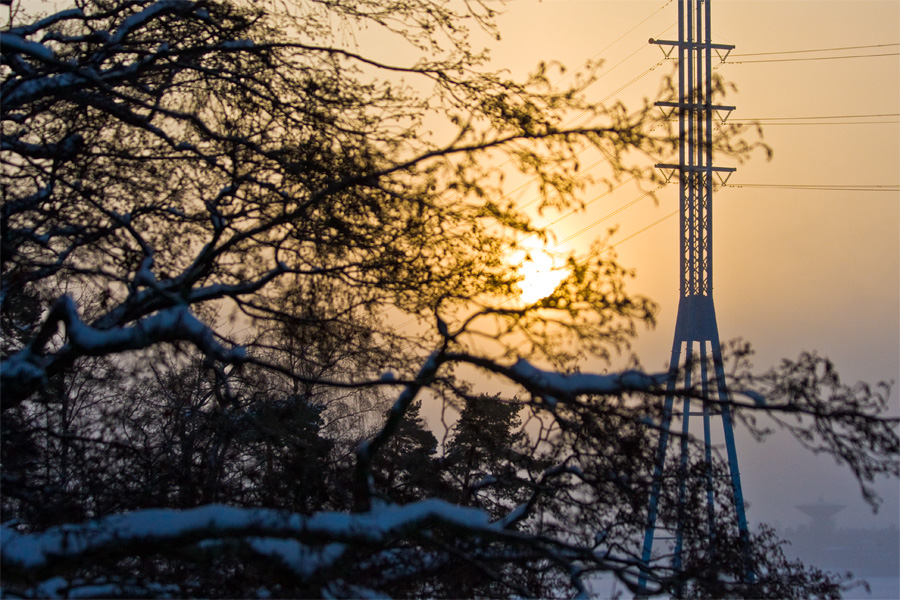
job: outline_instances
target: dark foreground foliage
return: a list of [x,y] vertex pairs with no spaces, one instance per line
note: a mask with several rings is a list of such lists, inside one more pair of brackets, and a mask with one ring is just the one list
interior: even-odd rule
[[[479,597],[582,595],[592,574],[612,572],[633,591],[642,572],[652,593],[713,597],[837,598],[845,580],[786,560],[769,529],[744,543],[735,535],[728,488],[717,489],[715,531],[707,530],[706,469],[721,483],[719,462],[706,466],[697,440],[690,440],[692,479],[681,511],[667,486],[660,525],[686,524],[684,566],[675,572],[665,557],[643,566],[638,545],[645,526],[665,382],[684,388],[685,373],[580,373],[580,359],[625,350],[637,326],[653,323],[654,304],[626,290],[628,274],[600,244],[567,260],[568,277],[549,296],[530,304],[514,299],[520,277],[509,258],[527,237],[546,238],[504,195],[506,174],[530,181],[544,210],[576,208],[583,188],[578,156],[587,149],[607,156],[610,180],[653,181],[653,173],[628,162],[631,150],[665,153],[676,141],[654,110],[594,105],[584,98],[591,68],[566,89],[550,86],[545,64],[522,82],[484,69],[485,57],[469,46],[473,35],[494,35],[494,2],[303,0],[282,3],[233,0],[75,0],[71,8],[46,16],[27,15],[14,3],[11,24],[1,33],[2,203],[0,229],[2,360],[2,587],[6,597]],[[731,413],[760,437],[768,422],[785,428],[812,451],[830,453],[850,467],[869,501],[874,477],[898,475],[896,419],[886,417],[888,387],[845,386],[827,360],[809,354],[760,376],[746,369],[747,348],[737,345],[728,359]],[[740,129],[724,127],[716,149],[745,158],[752,148]],[[483,393],[465,382],[473,369],[517,390],[507,397]],[[693,388],[678,391],[717,413],[722,403]],[[381,59],[398,43],[403,62]]]

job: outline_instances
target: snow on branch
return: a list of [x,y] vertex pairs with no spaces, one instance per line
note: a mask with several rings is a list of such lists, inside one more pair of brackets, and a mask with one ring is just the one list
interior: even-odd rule
[[83,10],[79,8],[70,8],[37,20],[32,23],[13,28],[7,31],[13,34],[20,36],[24,36],[31,35],[41,30],[49,27],[60,21],[82,18],[85,16]]
[[[213,330],[196,318],[185,304],[161,310],[127,327],[95,328],[80,319],[74,300],[66,294],[54,303],[39,333],[31,343],[5,360],[0,365],[0,378],[4,391],[3,405],[18,403],[38,388],[57,362],[69,361],[78,356],[102,356],[120,352],[147,348],[157,343],[183,341],[192,343],[208,356],[224,362],[235,362],[246,358],[243,347],[226,348],[215,339]],[[44,348],[57,331],[60,321],[65,325],[66,341],[64,346],[52,354],[45,355]]]
[[187,0],[159,0],[143,10],[124,19],[121,23],[110,41],[111,44],[119,43],[133,30],[142,26],[162,14],[170,12],[181,13],[192,12],[196,6],[195,3]]
[[653,375],[634,370],[625,371],[621,373],[606,375],[587,373],[576,373],[568,374],[539,369],[523,359],[519,359],[511,368],[511,372],[517,379],[526,381],[539,388],[558,392],[562,395],[575,396],[585,394],[606,394],[617,393],[627,390],[651,389],[666,382],[669,378],[669,374],[661,374]]
[[[29,26],[12,29],[0,34],[0,40],[5,60],[27,58],[50,65],[50,71],[38,77],[21,78],[13,77],[3,82],[2,92],[4,109],[8,111],[18,108],[26,103],[47,95],[65,95],[88,85],[108,84],[132,77],[141,69],[155,62],[164,51],[168,44],[162,44],[157,52],[152,52],[127,65],[115,60],[110,68],[103,68],[103,63],[137,30],[168,15],[176,15],[183,18],[202,11],[198,4],[189,0],[157,0],[142,10],[124,18],[113,34],[102,32],[95,34],[107,42],[86,61],[61,61],[53,50],[44,43],[25,39],[28,35],[35,34],[59,21],[78,18],[88,19],[81,10],[65,11]],[[44,41],[53,39],[60,41],[59,36],[45,36]],[[19,61],[21,67],[25,68],[25,62]]]
[[[2,556],[0,560],[5,576],[43,573],[50,574],[65,563],[80,561],[88,557],[113,554],[120,556],[171,551],[180,546],[229,538],[244,538],[250,547],[269,557],[276,557],[299,574],[311,574],[318,568],[336,560],[345,544],[380,544],[415,529],[439,523],[475,532],[502,532],[501,524],[491,524],[488,513],[480,509],[459,506],[435,498],[409,504],[382,506],[365,513],[322,512],[307,516],[278,510],[210,505],[185,510],[165,509],[150,509],[109,516],[82,524],[67,524],[36,533],[21,533],[6,524],[0,526]],[[317,550],[274,540],[294,540],[304,546],[310,545]]]
[[511,366],[503,366],[491,360],[472,355],[455,353],[445,355],[443,362],[455,362],[471,364],[500,375],[504,376],[533,393],[551,399],[551,397],[572,398],[583,395],[607,395],[633,391],[656,391],[672,377],[669,373],[650,374],[635,370],[628,370],[618,373],[606,374],[584,373],[564,373],[540,369],[524,359],[520,359]]
[[13,33],[5,32],[0,35],[0,43],[5,51],[10,51],[47,61],[51,61],[55,59],[55,54],[50,48],[40,43],[27,40]]

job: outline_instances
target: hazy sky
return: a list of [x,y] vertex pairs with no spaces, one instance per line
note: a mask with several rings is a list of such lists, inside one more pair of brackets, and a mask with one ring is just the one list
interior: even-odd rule
[[[900,194],[895,191],[848,191],[729,187],[716,192],[714,208],[714,293],[721,339],[746,338],[757,348],[756,364],[761,370],[807,348],[832,358],[847,381],[900,380]],[[759,152],[733,175],[730,184],[827,186],[900,184],[900,45],[900,1],[806,1],[718,0],[712,3],[714,42],[736,45],[731,60],[745,63],[722,65],[717,71],[739,88],[726,101],[737,106],[732,119],[776,119],[814,117],[811,125],[782,124],[802,119],[766,123],[765,140],[775,150],[772,162]],[[648,38],[677,39],[675,0],[510,0],[500,22],[503,40],[491,46],[495,65],[523,75],[542,60],[558,60],[575,69],[589,59],[605,58],[600,80],[588,90],[593,100],[623,101],[635,107],[656,93],[664,76],[675,73],[672,60],[660,66],[661,48],[647,44]],[[886,503],[874,518],[862,501],[850,474],[827,458],[811,456],[781,437],[761,445],[738,433],[738,448],[749,519],[789,525],[806,521],[793,505],[824,499],[849,505],[837,518],[838,525],[878,526],[899,521],[898,488],[895,480],[880,486]],[[633,287],[661,304],[658,328],[641,336],[636,347],[645,365],[654,369],[665,366],[671,347],[678,296],[678,218],[669,218],[615,247],[621,262],[638,270]],[[612,225],[619,225],[616,241],[626,239],[678,209],[676,184],[660,192],[658,205],[647,197],[571,239],[562,250],[583,248]],[[592,202],[585,213],[559,222],[554,228],[563,240],[642,195],[632,184]],[[786,61],[781,59],[838,57],[860,54],[894,54],[881,57]],[[794,53],[739,57],[787,50]],[[796,51],[849,48],[816,53]],[[603,192],[588,191],[588,201]],[[891,115],[863,118],[856,115]]]
[[[726,101],[738,107],[730,119],[799,119],[764,123],[765,140],[775,151],[771,162],[758,152],[731,177],[730,184],[826,186],[892,185],[895,191],[849,191],[729,187],[716,192],[714,204],[714,295],[721,339],[744,337],[757,349],[755,364],[760,370],[808,349],[832,358],[846,381],[900,380],[900,192],[900,123],[900,1],[772,1],[720,0],[712,3],[713,41],[737,46],[728,60],[744,62],[719,66],[718,72],[739,88]],[[663,76],[674,72],[673,61],[653,69],[662,57],[660,47],[647,44],[648,38],[677,39],[676,1],[512,0],[500,22],[503,40],[493,47],[494,64],[522,74],[540,60],[560,60],[571,68],[598,57],[606,59],[600,80],[589,89],[592,99],[621,100],[637,107],[642,98],[656,94]],[[837,518],[838,524],[882,525],[898,521],[898,488],[896,480],[880,486],[886,502],[875,518],[862,502],[851,475],[826,458],[809,455],[781,437],[760,446],[739,433],[738,448],[749,518],[790,525],[807,520],[793,505],[821,498],[849,505]],[[658,328],[641,336],[636,347],[645,365],[657,369],[666,363],[671,348],[678,297],[678,218],[670,218],[616,247],[621,263],[638,269],[634,288],[661,304]],[[612,225],[620,226],[615,240],[628,237],[678,209],[676,184],[661,192],[659,206],[647,197],[566,243],[566,248],[582,248]],[[592,203],[583,215],[561,221],[554,227],[562,240],[642,195],[632,184]],[[861,54],[893,54],[881,57],[782,61]],[[813,53],[803,50],[850,48]],[[814,125],[783,124],[804,120]],[[788,51],[794,53],[739,56]],[[603,191],[588,192],[589,200]]]

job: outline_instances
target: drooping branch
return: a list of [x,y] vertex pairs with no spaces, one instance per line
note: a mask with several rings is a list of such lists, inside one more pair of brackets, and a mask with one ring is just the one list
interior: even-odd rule
[[395,536],[432,525],[445,524],[475,532],[500,533],[501,529],[490,524],[486,513],[476,509],[456,506],[439,500],[428,500],[408,505],[386,507],[370,512],[348,514],[323,512],[308,516],[258,508],[248,509],[219,505],[210,505],[188,510],[152,509],[105,517],[79,526],[69,525],[33,534],[23,534],[6,525],[2,525],[2,564],[5,578],[30,578],[38,574],[44,577],[60,572],[70,565],[94,558],[116,559],[129,555],[149,555],[168,552],[206,540],[245,538],[293,539],[310,546],[338,543],[381,546]]
[[[107,356],[127,351],[144,349],[160,343],[189,342],[209,357],[227,363],[240,363],[246,355],[241,347],[226,348],[217,341],[213,330],[196,318],[185,305],[163,309],[128,326],[99,329],[83,322],[71,297],[65,294],[55,302],[38,333],[26,347],[4,360],[0,366],[0,379],[3,389],[2,410],[15,406],[39,389],[50,376],[68,366],[79,356]],[[58,350],[47,353],[46,347],[57,331],[59,323],[64,325],[66,342]]]

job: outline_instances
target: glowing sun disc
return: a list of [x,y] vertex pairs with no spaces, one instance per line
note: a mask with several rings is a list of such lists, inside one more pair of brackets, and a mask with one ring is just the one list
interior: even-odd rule
[[518,274],[523,278],[518,284],[521,291],[520,298],[525,304],[531,304],[550,295],[567,275],[564,268],[554,268],[554,261],[548,254],[542,251],[531,251],[528,258],[518,266]]

